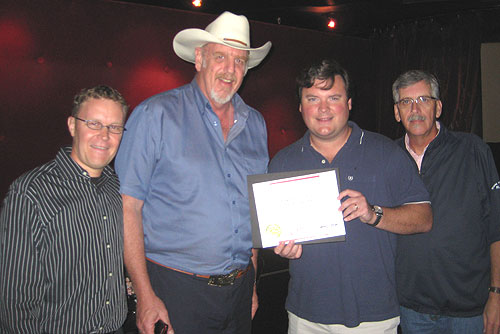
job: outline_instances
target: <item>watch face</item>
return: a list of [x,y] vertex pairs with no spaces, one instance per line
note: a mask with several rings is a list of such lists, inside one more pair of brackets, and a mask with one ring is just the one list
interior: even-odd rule
[[373,208],[375,210],[373,210],[377,216],[379,216],[383,214],[383,211],[381,207],[376,205],[374,205]]
[[373,227],[377,226],[381,220],[383,215],[383,211],[381,207],[373,204],[372,209],[376,216],[376,219],[374,223],[369,225]]

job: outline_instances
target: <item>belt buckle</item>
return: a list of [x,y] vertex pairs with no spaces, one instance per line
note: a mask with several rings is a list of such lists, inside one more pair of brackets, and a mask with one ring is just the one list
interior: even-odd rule
[[231,272],[231,273],[223,275],[218,275],[210,276],[208,280],[208,285],[213,286],[221,287],[231,285],[233,285],[239,270],[235,270]]

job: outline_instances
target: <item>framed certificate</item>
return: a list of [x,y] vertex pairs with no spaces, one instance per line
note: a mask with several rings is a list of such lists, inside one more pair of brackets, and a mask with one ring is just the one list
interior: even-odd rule
[[337,198],[339,194],[338,169],[322,169],[316,170],[250,175],[247,178],[249,197],[253,244],[253,248],[265,248],[277,246],[279,242],[293,240],[298,244],[340,241],[345,241],[345,227],[342,212],[337,210],[341,204]]

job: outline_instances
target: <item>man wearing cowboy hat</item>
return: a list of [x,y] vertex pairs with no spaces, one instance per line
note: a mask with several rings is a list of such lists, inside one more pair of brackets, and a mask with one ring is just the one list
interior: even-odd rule
[[245,17],[225,12],[204,29],[186,29],[176,35],[173,42],[174,50],[179,57],[194,64],[197,72],[193,81],[187,85],[153,96],[139,105],[126,124],[127,132],[123,139],[115,164],[120,180],[124,204],[125,246],[125,263],[131,277],[137,297],[137,325],[142,333],[151,334],[156,321],[161,320],[169,325],[169,334],[198,333],[250,333],[251,319],[257,308],[257,298],[254,287],[256,256],[252,249],[246,175],[265,173],[268,161],[266,126],[263,117],[254,109],[246,105],[237,93],[247,70],[256,66],[264,59],[271,47],[270,41],[259,48],[250,48],[249,23]]

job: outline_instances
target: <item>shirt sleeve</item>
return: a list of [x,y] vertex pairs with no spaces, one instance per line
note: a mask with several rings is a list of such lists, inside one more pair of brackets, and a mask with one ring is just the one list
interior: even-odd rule
[[44,296],[43,289],[43,281],[44,273],[37,246],[35,232],[33,228],[38,222],[36,211],[36,206],[27,196],[11,191],[5,199],[3,208],[0,214],[0,332],[5,333],[41,333],[40,318],[41,307]]
[[154,171],[161,147],[162,123],[161,112],[146,104],[137,107],[132,114],[125,127],[127,129],[124,134],[115,161],[115,169],[120,181],[120,192],[138,199],[144,200],[148,191]]
[[418,169],[414,161],[399,147],[396,145],[387,157],[387,165],[388,171],[385,173],[386,179],[385,183],[392,198],[397,205],[397,206],[414,203],[430,203],[430,197],[422,180],[419,174]]
[[489,244],[500,240],[500,182],[493,156],[489,147],[481,141],[480,146],[476,148],[476,157],[477,171],[481,171],[482,178],[478,180],[479,193],[484,194],[483,205],[483,210],[486,214],[485,227]]

